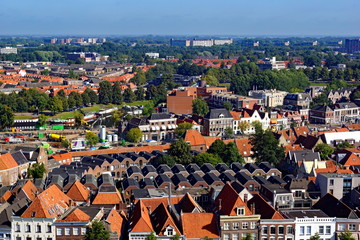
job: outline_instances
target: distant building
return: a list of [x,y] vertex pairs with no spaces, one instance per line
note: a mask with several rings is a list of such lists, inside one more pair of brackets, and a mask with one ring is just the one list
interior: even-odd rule
[[286,106],[299,109],[308,109],[310,105],[311,100],[312,100],[309,94],[305,93],[290,93],[285,96],[283,105]]
[[345,48],[346,52],[351,54],[353,53],[360,52],[360,38],[358,39],[346,39],[345,42]]
[[200,39],[184,40],[170,39],[170,45],[173,46],[199,46],[208,47],[216,45],[220,45],[231,44],[233,43],[233,39]]
[[221,92],[219,93],[214,93],[212,94],[210,99],[209,104],[210,105],[214,107],[223,107],[224,103],[226,102],[230,102],[234,108],[238,109],[249,108],[247,109],[251,109],[253,108],[255,104],[261,105],[263,101],[262,99],[253,98],[245,96],[238,95],[227,92]]
[[17,48],[10,47],[6,47],[4,48],[0,48],[0,54],[17,54]]
[[274,69],[278,70],[285,69],[287,68],[285,62],[283,61],[276,61],[276,57],[274,57],[270,59],[265,59],[257,64],[258,67],[262,70],[268,70],[266,69],[274,70]]
[[221,136],[225,135],[225,129],[229,127],[229,128],[233,129],[233,118],[229,111],[223,108],[219,109],[211,109],[209,113],[204,117],[203,134],[207,136]]
[[86,63],[87,62],[94,62],[107,61],[108,57],[109,56],[102,56],[98,53],[92,52],[73,52],[67,54],[67,59],[75,61],[79,59],[84,59]]
[[145,56],[149,56],[147,57],[152,58],[154,59],[159,58],[159,53],[155,53],[151,52],[149,53],[145,53]]
[[262,99],[263,102],[265,107],[275,107],[283,104],[284,97],[286,96],[287,92],[283,91],[281,91],[274,89],[270,89],[272,90],[253,90],[249,91],[249,95],[250,97]]

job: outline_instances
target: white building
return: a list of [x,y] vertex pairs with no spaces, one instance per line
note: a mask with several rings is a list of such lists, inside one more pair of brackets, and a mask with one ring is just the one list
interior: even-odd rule
[[28,239],[37,240],[55,240],[56,238],[55,232],[55,228],[53,224],[57,218],[26,218],[15,216],[12,217],[11,240],[24,240]]
[[160,58],[158,57],[160,56],[159,53],[149,52],[151,53],[145,53],[145,56],[147,56],[154,59]]
[[335,235],[336,227],[336,218],[327,216],[323,211],[319,210],[311,209],[313,210],[297,210],[281,211],[287,218],[295,220],[295,240],[309,240],[311,236],[314,236],[317,232],[320,236],[320,239],[332,240],[336,239]]
[[352,144],[355,143],[359,143],[360,141],[360,131],[353,131],[349,132],[340,132],[328,133],[324,133],[324,139],[325,143],[329,144],[333,144],[336,145],[336,143],[347,141]]
[[249,96],[255,98],[263,99],[264,106],[267,107],[275,107],[283,104],[284,97],[287,95],[287,92],[274,89],[269,89],[271,90],[253,90],[249,91]]
[[17,54],[17,48],[10,47],[6,47],[4,48],[0,48],[0,54]]
[[[255,127],[253,126],[254,122],[259,122],[261,123],[264,130],[268,129],[270,125],[270,118],[268,113],[266,112],[260,112],[256,110],[249,110],[247,109],[241,112],[230,112],[233,117],[233,130],[235,134],[250,134],[255,133]],[[248,129],[243,132],[241,130],[241,122],[247,122],[249,125]]]

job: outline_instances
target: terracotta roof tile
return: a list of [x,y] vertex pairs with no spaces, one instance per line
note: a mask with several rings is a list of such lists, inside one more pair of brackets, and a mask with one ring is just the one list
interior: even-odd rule
[[129,232],[154,232],[154,231],[150,218],[149,212],[142,200],[139,200],[136,204],[132,215]]
[[36,192],[38,191],[36,187],[31,180],[28,180],[25,184],[21,189],[27,196],[32,202],[36,197]]
[[196,145],[205,145],[206,143],[204,138],[205,137],[201,135],[201,133],[194,129],[189,129],[191,130],[187,130],[184,141],[191,143],[189,144],[193,146]]
[[253,147],[250,142],[248,138],[244,138],[242,139],[237,139],[236,138],[235,143],[238,149],[240,154],[245,157],[248,157],[252,155],[252,147]]
[[161,236],[165,236],[165,231],[168,226],[169,226],[173,227],[175,232],[180,235],[182,235],[175,222],[171,216],[165,204],[161,203],[155,210],[151,215],[151,218],[156,235]]
[[14,168],[18,166],[17,162],[15,160],[10,153],[8,153],[0,155],[0,170],[4,170]]
[[0,202],[2,202],[3,203],[8,201],[12,196],[12,195],[11,191],[7,190],[3,195],[0,200]]
[[83,185],[79,180],[76,180],[74,184],[71,186],[66,195],[75,201],[84,201],[88,200],[90,194],[90,190]]
[[58,222],[89,222],[90,220],[90,216],[86,214],[86,213],[81,210],[77,208],[76,208],[67,216],[62,220],[58,220]]
[[183,233],[187,239],[203,239],[205,236],[209,238],[220,238],[217,224],[216,215],[213,213],[183,213],[182,216]]
[[123,202],[122,199],[122,198],[118,190],[116,188],[116,192],[98,192],[95,198],[92,203],[93,204],[104,204],[109,205],[114,204],[119,204]]
[[124,224],[123,225],[124,220],[122,216],[114,209],[112,209],[108,216],[106,220],[109,224],[110,222],[110,227],[111,231],[117,233],[117,236],[120,237],[121,233],[122,233]]

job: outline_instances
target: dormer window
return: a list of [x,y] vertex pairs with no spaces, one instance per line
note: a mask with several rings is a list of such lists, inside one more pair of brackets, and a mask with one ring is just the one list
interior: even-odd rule
[[236,208],[237,214],[238,216],[245,215],[245,211],[244,207],[238,207]]
[[170,226],[169,226],[165,229],[165,233],[163,233],[167,236],[174,236],[175,235],[174,228]]

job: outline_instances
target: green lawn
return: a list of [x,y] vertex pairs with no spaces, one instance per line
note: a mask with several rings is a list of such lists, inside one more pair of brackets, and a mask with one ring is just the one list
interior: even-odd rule
[[14,119],[32,119],[33,115],[16,115],[15,114]]
[[221,87],[225,87],[229,89],[230,87],[230,83],[220,83],[219,86]]
[[324,82],[325,83],[318,83],[310,82],[310,86],[327,86],[328,83]]

